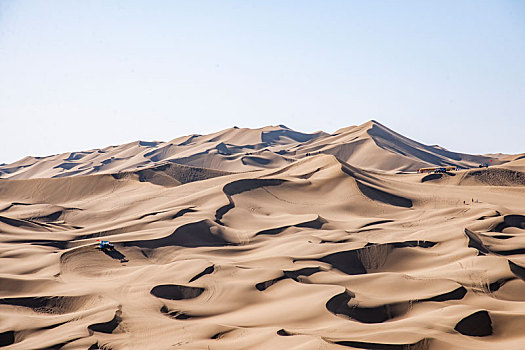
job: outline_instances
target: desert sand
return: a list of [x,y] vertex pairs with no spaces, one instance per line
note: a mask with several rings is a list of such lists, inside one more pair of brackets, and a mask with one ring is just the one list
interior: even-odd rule
[[[412,141],[373,121],[329,134],[324,132],[305,134],[280,126],[252,129],[231,128],[211,135],[193,135],[166,142],[142,142],[39,158],[29,157],[0,167],[0,348],[5,349],[496,349],[524,349],[525,336],[525,155],[466,155]],[[419,166],[454,165],[462,169],[444,174],[416,174]],[[98,240],[111,240],[115,249],[97,249]],[[491,158],[495,167],[476,168]]]

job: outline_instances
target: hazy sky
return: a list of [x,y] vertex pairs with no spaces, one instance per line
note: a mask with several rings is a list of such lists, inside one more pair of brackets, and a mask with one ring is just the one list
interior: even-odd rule
[[198,1],[0,1],[0,162],[11,162],[27,155],[44,155],[102,147],[137,140],[168,140],[191,133],[208,133],[233,126],[256,127],[273,124],[284,124],[294,129],[309,132],[321,129],[329,132],[375,119],[398,132],[423,143],[441,145],[451,150],[472,153],[501,152],[514,153],[525,152],[525,1],[382,1],[278,0]]

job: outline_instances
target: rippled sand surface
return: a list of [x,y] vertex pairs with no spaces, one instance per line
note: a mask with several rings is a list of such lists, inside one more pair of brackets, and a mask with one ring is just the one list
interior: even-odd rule
[[[76,176],[52,179],[0,180],[0,346],[9,349],[390,349],[521,349],[525,341],[525,190],[518,170],[496,169],[471,170],[431,177],[419,174],[390,174],[368,171],[349,165],[330,155],[315,155],[279,168],[236,174],[219,174],[202,169],[198,174],[183,167],[178,181],[164,181],[138,174]],[[115,249],[97,249],[97,239],[111,240]]]

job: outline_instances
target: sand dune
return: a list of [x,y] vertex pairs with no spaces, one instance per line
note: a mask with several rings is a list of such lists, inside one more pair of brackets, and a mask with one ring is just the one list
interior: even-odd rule
[[520,171],[525,172],[525,153],[521,153],[523,154],[511,155],[507,155],[499,159],[503,162],[500,166],[501,167],[507,168]]
[[153,142],[139,141],[127,144],[80,152],[72,152],[46,157],[27,157],[11,164],[0,165],[0,178],[9,179],[20,179],[75,176],[76,175],[111,174],[123,172],[134,172],[148,168],[178,164],[194,167],[232,172],[240,172],[282,167],[295,161],[315,154],[331,154],[341,160],[363,168],[395,172],[410,172],[422,167],[448,165],[469,168],[493,160],[493,165],[515,161],[518,156],[499,155],[469,155],[452,152],[438,146],[428,146],[409,139],[389,129],[376,121],[371,121],[361,125],[341,129],[332,134],[321,132],[310,134],[294,131],[282,125],[266,127],[258,129],[232,128],[208,135],[195,135],[180,137],[168,142]]
[[[281,126],[262,130],[230,129],[213,135],[184,137],[169,145],[137,143],[99,151],[74,153],[35,160],[29,158],[2,168],[7,179],[0,180],[0,348],[5,349],[481,349],[522,349],[525,323],[525,174],[518,168],[501,166],[442,174],[395,174],[439,159],[440,163],[466,166],[482,159],[474,156],[460,155],[404,139],[389,146],[390,133],[376,122],[330,134],[297,134]],[[266,143],[290,153],[292,145],[298,150],[293,157],[238,168],[242,156],[223,155],[237,142],[237,148]],[[218,149],[205,168],[171,162],[157,163],[179,153],[171,150],[193,143],[204,151],[208,142]],[[83,165],[79,173],[51,170],[65,158]],[[102,159],[119,158],[114,167],[94,169]],[[115,249],[97,249],[98,239],[111,240]],[[253,170],[232,173],[211,165],[224,161],[228,170]],[[147,160],[144,154],[163,149]],[[358,165],[379,166],[374,171]]]
[[66,176],[131,172],[146,168],[175,163],[189,166],[229,171],[246,171],[270,167],[277,167],[290,163],[293,159],[281,154],[287,147],[294,146],[323,135],[322,132],[311,134],[300,133],[289,129],[284,126],[272,126],[258,129],[232,128],[208,135],[195,135],[180,137],[168,142],[154,142],[138,141],[118,146],[114,146],[82,152],[72,152],[46,157],[26,157],[14,163],[0,166],[0,178],[21,179],[44,177],[62,177]]

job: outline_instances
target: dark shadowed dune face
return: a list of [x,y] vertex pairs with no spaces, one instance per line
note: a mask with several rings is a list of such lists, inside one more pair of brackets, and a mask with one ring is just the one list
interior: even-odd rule
[[366,274],[368,269],[372,269],[376,270],[385,265],[388,255],[392,253],[394,249],[416,247],[428,248],[434,246],[436,242],[418,241],[409,241],[405,242],[395,242],[384,244],[370,244],[362,248],[348,251],[343,251],[324,256],[318,260],[324,262],[331,264],[335,268],[347,274],[351,275]]
[[[517,240],[511,240],[513,236],[495,235],[490,235],[489,232],[483,234],[472,231],[465,227],[465,233],[468,239],[468,246],[474,248],[479,251],[479,254],[494,254],[506,256],[520,255],[525,254],[525,246],[518,243],[512,244],[512,242]],[[497,224],[495,228],[492,231],[500,232],[506,228],[511,227],[519,228],[522,232],[523,216],[519,215],[510,215],[505,217],[504,221]],[[493,244],[496,243],[493,239],[502,240],[509,240],[509,241],[505,246],[505,248],[501,248],[501,244]],[[516,238],[521,237],[521,233],[518,237],[514,236]]]
[[407,302],[383,305],[375,307],[362,307],[354,306],[350,307],[343,305],[345,299],[338,300],[336,296],[328,301],[326,305],[328,310],[337,315],[346,315],[351,319],[363,323],[381,323],[405,314],[409,309],[409,303]]
[[282,275],[282,276],[266,281],[258,283],[255,285],[256,289],[260,291],[263,291],[267,289],[275,284],[280,281],[286,279],[286,276]]
[[0,346],[4,347],[12,344],[15,342],[15,332],[13,331],[8,331],[0,333]]
[[311,267],[309,268],[304,268],[299,270],[291,271],[283,271],[282,275],[276,278],[267,281],[261,282],[256,284],[256,288],[260,291],[263,291],[270,287],[279,281],[287,279],[291,279],[299,283],[302,276],[307,277],[321,271],[320,267]]
[[373,200],[387,204],[402,207],[409,208],[412,206],[412,202],[410,199],[395,195],[373,187],[365,184],[356,179],[356,183],[359,189],[364,195]]
[[166,306],[163,306],[160,310],[162,314],[163,314],[173,319],[180,320],[187,320],[192,318],[192,316],[187,314],[183,312],[174,310],[174,311],[169,310]]
[[336,344],[356,349],[377,350],[413,350],[424,349],[428,348],[428,342],[424,340],[413,344],[396,344],[376,343],[353,341],[340,341],[334,343]]
[[421,300],[422,301],[442,302],[452,300],[460,300],[467,294],[467,290],[465,287],[461,286],[454,290],[440,295]]
[[454,329],[460,333],[465,335],[481,337],[486,336],[490,336],[492,333],[492,324],[491,319],[487,311],[483,310],[472,314],[464,318],[459,322],[457,324]]
[[203,293],[204,289],[205,288],[191,287],[180,285],[157,285],[149,292],[153,295],[159,298],[171,300],[177,300],[192,299],[197,297]]
[[253,156],[245,156],[243,157],[242,158],[242,163],[248,165],[252,165],[263,166],[267,165],[271,163],[271,160],[265,158]]
[[519,278],[525,282],[525,267],[516,264],[509,260],[508,263],[509,263],[509,267],[512,272],[515,276]]
[[122,314],[120,310],[116,312],[114,316],[110,321],[106,322],[98,323],[88,326],[88,329],[93,332],[97,332],[109,334],[113,333],[117,327],[118,327],[122,320],[123,319],[119,316]]
[[346,251],[334,253],[321,258],[320,261],[328,263],[333,267],[349,275],[364,274],[367,272],[358,254],[358,250],[349,250],[351,251]]
[[[217,227],[206,221],[199,221],[201,222],[192,223],[184,225],[178,228],[170,235],[162,238],[151,240],[143,240],[130,242],[126,242],[125,245],[146,248],[156,248],[164,246],[178,246],[189,247],[212,246],[223,246],[231,243],[222,238],[220,234],[220,229],[212,230]],[[213,231],[219,232],[219,234],[217,234]]]
[[373,307],[364,307],[357,304],[351,305],[351,300],[355,298],[355,294],[348,290],[331,298],[326,304],[327,310],[336,315],[343,315],[353,320],[363,323],[381,323],[406,314],[415,304],[429,302],[444,302],[452,300],[460,300],[466,295],[467,291],[464,287],[460,287],[452,291],[439,295],[425,299],[417,300],[409,300],[401,302],[386,304]]
[[196,275],[189,280],[189,282],[192,282],[208,274],[210,274],[214,272],[214,266],[209,266],[200,273]]
[[277,186],[287,181],[286,180],[278,179],[247,179],[235,181],[224,186],[223,190],[226,195],[231,196],[242,193],[248,191],[263,187],[272,186]]
[[507,215],[503,217],[503,222],[497,224],[493,230],[495,232],[502,232],[505,228],[514,227],[518,228],[523,229],[525,230],[525,216],[523,215]]
[[430,181],[441,179],[443,176],[443,174],[441,173],[433,173],[425,176],[421,179],[421,182],[425,182]]
[[45,296],[41,297],[30,297],[4,298],[0,299],[0,305],[9,305],[27,308],[39,313],[48,313],[57,314],[75,311],[82,307],[90,298],[86,296]]
[[281,336],[292,336],[293,334],[288,332],[284,329],[281,329],[277,331],[277,334]]

